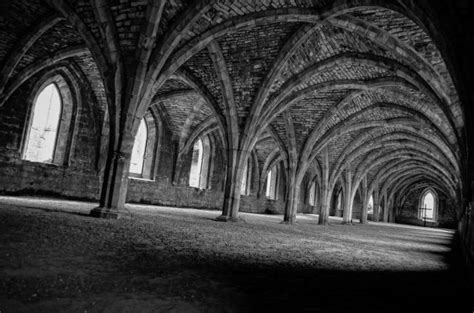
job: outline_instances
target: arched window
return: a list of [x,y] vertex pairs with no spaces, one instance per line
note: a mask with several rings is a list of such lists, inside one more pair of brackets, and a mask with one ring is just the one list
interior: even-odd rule
[[435,218],[436,211],[437,207],[437,197],[433,190],[426,190],[422,195],[420,199],[420,204],[419,208],[418,213],[419,218],[425,220],[434,220]]
[[139,126],[137,133],[135,137],[134,143],[131,156],[130,167],[129,172],[135,174],[141,175],[143,172],[143,167],[144,161],[147,142],[148,133],[146,124],[145,119],[142,119]]
[[35,100],[29,127],[23,158],[30,161],[38,162],[51,163],[53,162],[62,108],[62,100],[57,87],[53,82],[41,90]]
[[209,137],[205,135],[205,137],[198,139],[194,144],[193,149],[191,166],[189,178],[189,186],[203,189],[208,188],[209,173],[210,167],[210,159],[211,149]]
[[368,206],[368,214],[373,214],[374,212],[374,205],[373,196],[371,195],[369,199]]
[[277,199],[277,179],[278,173],[277,166],[273,166],[271,170],[269,171],[267,175],[266,192],[266,197],[270,199],[275,200]]
[[309,192],[309,198],[308,202],[310,204],[308,205],[315,206],[316,203],[315,202],[316,184],[316,183],[317,182],[313,181],[310,187]]

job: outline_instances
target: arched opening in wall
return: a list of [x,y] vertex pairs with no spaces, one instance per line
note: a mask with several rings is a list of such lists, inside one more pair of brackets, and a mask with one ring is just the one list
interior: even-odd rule
[[373,214],[374,212],[374,203],[373,196],[371,195],[368,202],[367,211],[368,214]]
[[265,193],[267,198],[273,200],[277,200],[277,191],[278,167],[279,166],[275,165],[268,171],[267,175],[266,186],[266,193]]
[[244,168],[243,174],[242,178],[241,191],[240,190],[241,195],[248,195],[250,194],[251,186],[252,168],[251,163],[251,157],[249,157]]
[[49,72],[42,78],[38,82],[33,88],[33,92],[27,101],[30,105],[23,134],[23,138],[22,151],[21,155],[23,160],[60,165],[68,165],[70,156],[70,152],[76,123],[76,106],[80,99],[74,98],[69,85],[71,81],[65,79],[62,74],[58,74],[61,70],[55,70],[53,73]]
[[139,126],[138,131],[135,137],[134,144],[132,151],[129,172],[132,174],[136,174],[141,176],[143,173],[143,168],[148,135],[147,126],[145,119],[142,119]]
[[23,158],[30,161],[48,163],[53,163],[62,109],[62,99],[55,83],[50,83],[40,91],[35,100],[29,127]]
[[310,186],[309,191],[308,205],[315,206],[316,204],[316,183],[314,180]]
[[205,137],[200,138],[194,143],[193,148],[192,156],[190,173],[189,178],[189,186],[197,188],[204,189],[208,188],[210,157],[211,150],[210,141],[208,136],[203,136]]
[[438,203],[438,198],[435,192],[431,189],[427,189],[421,194],[418,211],[418,218],[423,220],[427,220],[434,221],[436,216],[436,212]]

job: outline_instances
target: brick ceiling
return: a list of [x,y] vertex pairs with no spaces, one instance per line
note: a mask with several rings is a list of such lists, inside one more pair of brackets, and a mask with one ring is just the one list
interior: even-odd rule
[[[388,182],[396,183],[402,170],[389,174],[391,168],[415,169],[413,187],[429,182],[441,192],[452,193],[459,184],[460,140],[464,125],[462,110],[451,76],[437,46],[419,25],[401,13],[386,8],[364,7],[341,11],[325,9],[334,1],[271,0],[251,1],[209,1],[210,5],[183,5],[191,1],[169,0],[165,2],[161,17],[153,19],[154,8],[147,6],[147,1],[109,1],[109,15],[103,16],[102,1],[48,1],[48,6],[38,0],[11,1],[8,14],[0,20],[0,61],[8,62],[25,39],[37,37],[12,68],[8,76],[3,73],[1,85],[8,97],[19,84],[67,59],[68,65],[81,71],[94,95],[99,113],[107,112],[107,82],[103,77],[114,69],[109,60],[98,59],[99,52],[118,49],[127,76],[135,67],[143,29],[155,25],[155,43],[147,75],[141,77],[151,92],[147,106],[156,106],[165,113],[176,141],[180,139],[184,125],[188,123],[192,132],[213,127],[215,132],[223,131],[218,125],[229,106],[235,108],[239,130],[259,137],[253,146],[261,171],[268,158],[279,157],[288,161],[291,150],[296,149],[299,175],[316,176],[322,149],[327,146],[335,185],[345,167],[350,166],[355,174],[359,168],[371,181],[378,175]],[[111,31],[117,40],[113,46],[109,39]]]

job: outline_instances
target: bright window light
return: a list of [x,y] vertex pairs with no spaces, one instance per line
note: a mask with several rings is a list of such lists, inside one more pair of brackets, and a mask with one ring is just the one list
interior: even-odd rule
[[201,138],[197,141],[196,141],[193,147],[192,161],[189,179],[189,186],[199,188],[200,186],[200,177],[202,165],[203,153],[203,146]]
[[147,138],[147,128],[146,123],[143,118],[140,123],[138,131],[135,137],[134,145],[132,151],[130,166],[129,172],[136,174],[142,174],[143,170],[143,166],[146,148]]
[[39,94],[35,102],[34,106],[24,158],[31,161],[37,162],[52,163],[55,149],[59,123],[61,112],[61,98],[58,90],[55,84],[53,83],[46,86]]

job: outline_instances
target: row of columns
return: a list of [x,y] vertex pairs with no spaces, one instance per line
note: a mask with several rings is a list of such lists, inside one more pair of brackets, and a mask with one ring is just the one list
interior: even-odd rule
[[[104,184],[100,200],[100,206],[91,211],[91,215],[97,217],[114,218],[129,217],[130,213],[124,207],[128,183],[128,171],[130,160],[130,154],[116,153],[112,153],[109,156],[112,162],[107,165],[112,168],[105,173],[109,173],[110,177],[104,177]],[[228,167],[224,191],[225,195],[223,211],[222,215],[217,219],[224,221],[233,220],[237,220],[238,216],[238,209],[240,202],[240,182],[242,178],[236,170]],[[322,150],[322,156],[320,189],[318,202],[320,203],[319,224],[324,225],[328,223],[331,200],[333,192],[329,181],[329,167],[328,148]],[[298,184],[295,184],[295,175],[294,171],[290,176],[291,180],[288,185],[287,192],[284,222],[290,224],[294,223],[296,219],[297,206],[300,189]],[[373,221],[379,221],[388,222],[392,219],[387,208],[389,208],[391,201],[386,192],[380,195],[377,185],[373,192]],[[349,166],[344,172],[344,185],[345,195],[344,200],[343,223],[352,223],[353,199],[356,192],[353,187],[353,181],[352,172]],[[363,207],[360,222],[363,224],[367,223],[368,207],[370,196],[367,184],[366,176],[362,181],[361,190]],[[128,140],[125,146],[128,148],[133,145],[133,140]],[[114,183],[114,188],[106,188],[110,185],[110,181]],[[381,201],[386,209],[381,210]]]

